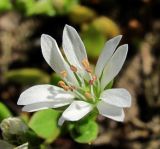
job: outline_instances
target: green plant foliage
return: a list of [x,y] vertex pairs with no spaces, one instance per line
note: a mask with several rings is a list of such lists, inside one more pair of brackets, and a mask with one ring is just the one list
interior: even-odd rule
[[69,15],[70,20],[74,23],[79,24],[93,19],[96,15],[96,13],[91,9],[87,7],[80,5],[75,5],[75,6],[71,8]]
[[92,142],[97,138],[98,132],[99,131],[97,123],[93,120],[91,120],[85,121],[87,120],[84,121],[75,123],[75,124],[70,127],[71,128],[70,131],[72,137],[76,142],[81,143],[90,143]]
[[12,116],[12,115],[9,109],[1,102],[0,103],[0,122],[4,119],[8,117]]
[[56,111],[51,109],[46,109],[48,110],[44,110],[36,112],[32,117],[29,123],[29,125],[41,138],[45,139],[47,143],[51,142],[57,138],[60,133],[60,130],[58,126],[57,125],[57,120],[60,114],[60,113]]
[[54,8],[52,4],[52,0],[37,0],[39,1],[35,0],[16,0],[16,7],[17,9],[22,11],[23,12],[28,16],[37,15],[43,15],[54,16],[56,13]]
[[22,69],[12,70],[5,73],[5,78],[10,82],[12,82],[24,85],[30,85],[40,83],[48,83],[50,79],[49,76],[49,75],[42,71],[38,69],[30,68],[24,68]]
[[11,10],[12,9],[12,5],[10,0],[0,0],[0,12],[5,12],[3,11]]
[[29,128],[25,122],[19,118],[15,117],[5,118],[1,123],[0,126],[2,133],[3,140],[4,140],[16,146],[22,145],[23,144],[27,142],[28,142],[30,147],[38,147],[42,141],[35,133],[34,131]]
[[71,8],[69,15],[70,20],[74,23],[75,23],[79,24],[93,19],[96,15],[96,13],[91,9],[87,7],[80,5],[75,5],[75,6]]
[[65,14],[69,12],[70,12],[70,11],[72,8],[73,7],[77,4],[78,4],[78,0],[52,0],[52,2],[53,6],[58,14]]
[[94,20],[93,21],[91,24],[95,29],[103,34],[108,38],[108,37],[110,38],[120,34],[120,29],[119,27],[114,21],[107,17],[101,16],[103,17],[99,17]]
[[81,35],[84,43],[86,47],[88,55],[92,58],[97,58],[99,55],[103,47],[106,40],[106,37],[103,35],[105,34],[103,34],[91,26],[86,29],[88,30],[83,31]]

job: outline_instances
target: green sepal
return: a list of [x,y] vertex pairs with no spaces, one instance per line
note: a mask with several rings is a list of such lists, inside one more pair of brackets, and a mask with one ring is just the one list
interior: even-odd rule
[[105,91],[107,89],[111,89],[113,87],[114,81],[115,80],[110,81],[109,84],[105,87]]

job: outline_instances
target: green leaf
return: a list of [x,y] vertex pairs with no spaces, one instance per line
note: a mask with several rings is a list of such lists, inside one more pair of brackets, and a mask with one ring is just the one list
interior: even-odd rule
[[34,147],[32,148],[37,147],[42,143],[42,139],[38,137],[36,133],[31,129],[28,126],[24,121],[17,117],[10,117],[5,119],[1,122],[0,127],[0,128],[2,132],[3,141],[4,140],[12,144],[17,146],[20,145],[24,144],[24,143],[28,142],[29,146]]
[[52,5],[52,1],[50,0],[39,0],[41,1],[36,1],[32,4],[34,5],[29,5],[27,8],[27,14],[28,16],[35,15],[39,15],[41,14],[50,16],[54,16],[56,13]]
[[96,13],[91,9],[85,6],[80,5],[76,4],[78,5],[74,5],[73,8],[72,6],[69,12],[69,17],[72,22],[76,24],[80,24],[91,20],[96,16]]
[[96,122],[92,120],[87,120],[89,121],[84,121],[73,124],[70,127],[70,132],[72,137],[76,142],[81,143],[90,143],[96,139],[98,134],[99,128],[98,130],[98,126]]
[[100,17],[99,17],[93,20],[93,22],[91,24],[95,29],[105,35],[106,38],[110,37],[109,38],[116,36],[120,34],[120,29],[117,23],[116,25],[116,22],[113,22],[115,21],[107,17],[103,16],[102,16]]
[[60,130],[58,126],[57,125],[57,121],[59,117],[60,113],[52,109],[46,109],[48,110],[44,110],[36,112],[32,117],[29,123],[30,128],[31,128],[41,137],[47,141],[45,142],[51,142],[57,138],[60,133]]
[[52,0],[16,0],[15,5],[17,9],[24,13],[28,16],[37,15],[43,15],[54,16],[56,14],[55,9],[54,9],[52,4]]
[[59,14],[65,14],[69,12],[73,6],[75,6],[78,2],[78,0],[52,0],[53,7],[54,7],[58,15]]
[[1,102],[0,103],[0,122],[4,119],[8,117],[12,116],[12,115],[9,109]]
[[82,36],[83,41],[86,47],[88,55],[93,58],[97,58],[99,56],[102,49],[106,40],[106,37],[100,32],[96,30],[92,27],[90,26],[86,31],[82,32],[81,36]]
[[7,10],[11,10],[12,8],[12,4],[10,0],[0,0],[0,12],[7,11]]
[[47,74],[44,72],[38,69],[30,68],[24,68],[22,69],[12,70],[5,73],[5,78],[9,81],[15,83],[17,83],[23,85],[30,85],[40,83],[48,83],[50,79],[48,75],[49,74]]

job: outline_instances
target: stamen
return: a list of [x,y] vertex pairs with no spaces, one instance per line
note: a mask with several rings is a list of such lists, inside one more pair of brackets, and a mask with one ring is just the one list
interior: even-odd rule
[[82,62],[82,64],[87,72],[90,73],[92,72],[92,70],[89,63],[87,59],[83,59]]
[[71,88],[64,83],[66,82],[60,81],[59,80],[58,85],[64,89],[66,91],[67,91]]
[[91,99],[92,97],[93,96],[89,93],[91,92],[85,92],[85,96],[86,98]]
[[89,80],[89,84],[92,85],[94,84],[94,80],[92,79],[93,80]]
[[77,72],[77,68],[73,65],[71,65],[70,68],[73,72]]
[[66,91],[67,91],[71,88],[69,86],[65,86],[62,88]]
[[91,85],[95,84],[94,83],[97,79],[96,75],[93,75],[91,80],[89,80],[89,84]]
[[64,70],[60,72],[60,73],[63,78],[67,77],[67,72]]
[[58,82],[58,86],[59,86],[63,88],[65,86],[66,86],[65,82],[61,81]]

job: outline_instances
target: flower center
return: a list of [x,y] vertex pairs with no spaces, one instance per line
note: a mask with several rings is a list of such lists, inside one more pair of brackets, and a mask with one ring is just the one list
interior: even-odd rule
[[[74,74],[77,79],[79,83],[79,85],[77,86],[75,86],[71,83],[67,81],[66,80],[65,78],[67,75],[66,71],[63,71],[59,74],[61,74],[62,78],[64,78],[65,82],[63,81],[59,81],[58,84],[61,87],[66,91],[68,91],[72,93],[79,99],[84,100],[88,102],[95,103],[98,99],[100,92],[99,80],[97,79],[96,75],[92,74],[92,72],[93,72],[87,59],[83,59],[82,61],[82,65],[84,68],[84,70],[81,69],[79,69],[75,66],[74,65],[70,65],[70,68]],[[81,71],[83,71],[85,70],[85,72],[89,79],[84,78],[81,74],[82,74]]]

